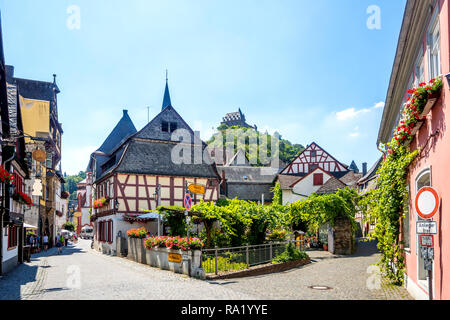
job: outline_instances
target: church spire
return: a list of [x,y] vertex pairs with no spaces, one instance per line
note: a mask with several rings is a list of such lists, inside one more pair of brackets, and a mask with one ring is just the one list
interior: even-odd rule
[[166,84],[163,101],[162,107],[162,111],[163,110],[171,105],[172,107],[171,102],[169,90],[168,83],[168,73],[166,69]]

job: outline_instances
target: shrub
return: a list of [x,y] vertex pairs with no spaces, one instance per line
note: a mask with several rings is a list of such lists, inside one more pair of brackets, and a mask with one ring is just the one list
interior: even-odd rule
[[274,229],[276,230],[272,230],[267,236],[267,240],[272,241],[277,241],[281,242],[286,240],[287,234],[288,233],[286,230],[282,229]]
[[283,263],[291,261],[295,261],[305,259],[309,258],[307,257],[309,256],[305,252],[298,249],[291,243],[290,243],[286,246],[286,250],[280,255],[276,257],[272,260],[272,262],[277,263]]
[[[231,258],[228,258],[219,256],[217,259],[217,268],[218,272],[223,271],[232,271],[243,270],[247,268],[247,267],[246,263],[234,262],[233,262]],[[205,273],[214,273],[215,271],[215,257],[212,257],[207,259],[203,261],[202,265],[205,271]]]

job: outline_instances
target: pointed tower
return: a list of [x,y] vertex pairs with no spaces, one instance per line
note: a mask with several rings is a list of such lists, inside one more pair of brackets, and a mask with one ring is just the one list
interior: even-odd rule
[[166,85],[165,89],[163,102],[162,106],[162,110],[170,106],[172,106],[170,96],[168,84],[167,69],[166,72]]

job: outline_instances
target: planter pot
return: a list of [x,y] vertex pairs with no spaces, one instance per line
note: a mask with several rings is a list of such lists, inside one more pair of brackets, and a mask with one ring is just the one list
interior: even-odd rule
[[[147,264],[153,267],[159,268],[163,270],[167,270],[176,273],[188,275],[192,277],[197,277],[204,278],[204,274],[203,270],[201,266],[201,250],[189,251],[188,252],[180,250],[173,250],[166,248],[155,248],[150,250],[146,249],[145,255]],[[181,255],[181,261],[177,262],[173,261],[169,261],[169,254]]]
[[420,118],[422,118],[428,115],[428,114],[436,103],[436,102],[440,96],[441,93],[440,92],[428,96],[428,100],[420,116]]
[[146,264],[146,249],[144,245],[144,239],[137,238],[135,239],[136,255],[136,262],[144,264]]
[[134,259],[133,253],[134,254],[132,241],[133,239],[129,237],[127,239],[127,243],[128,251],[127,258],[131,260],[135,260]]
[[152,267],[157,267],[159,268],[158,264],[157,255],[158,254],[156,251],[148,249],[146,249],[146,264],[150,265]]
[[328,245],[323,244],[325,245],[323,245],[323,250],[326,251],[328,251]]
[[137,257],[136,240],[138,239],[134,238],[128,238],[129,242],[129,253],[128,258],[134,261],[137,261]]

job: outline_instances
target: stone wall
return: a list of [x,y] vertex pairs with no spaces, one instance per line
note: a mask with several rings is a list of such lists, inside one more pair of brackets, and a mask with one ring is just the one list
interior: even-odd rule
[[334,225],[333,229],[334,241],[334,250],[333,254],[340,255],[351,255],[354,251],[354,238],[351,223],[349,219],[343,218],[337,218]]

